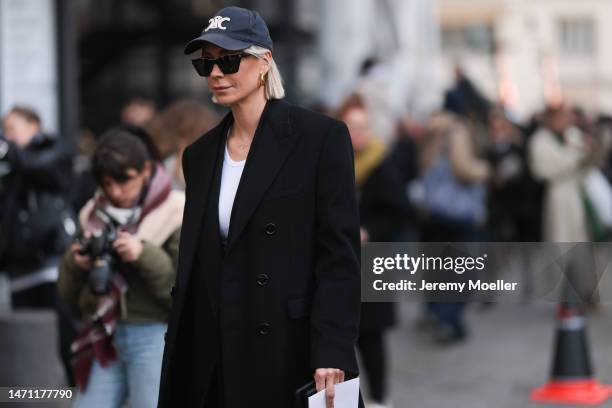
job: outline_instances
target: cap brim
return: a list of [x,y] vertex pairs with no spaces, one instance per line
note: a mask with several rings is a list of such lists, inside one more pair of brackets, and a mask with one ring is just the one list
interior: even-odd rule
[[234,39],[222,34],[216,33],[206,33],[192,40],[185,46],[184,51],[185,54],[189,54],[202,48],[205,42],[210,43],[224,49],[234,51],[245,49],[252,45],[251,43]]

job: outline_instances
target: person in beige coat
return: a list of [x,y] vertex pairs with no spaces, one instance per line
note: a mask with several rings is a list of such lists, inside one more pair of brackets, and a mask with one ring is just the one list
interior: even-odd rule
[[543,210],[543,239],[548,242],[563,243],[574,243],[570,246],[562,246],[561,249],[566,250],[565,261],[564,278],[559,277],[564,283],[558,286],[562,291],[559,300],[566,297],[568,286],[572,287],[583,301],[592,305],[598,300],[597,284],[600,278],[593,256],[593,247],[589,245],[574,245],[578,242],[588,242],[592,240],[589,223],[585,209],[582,188],[588,172],[592,169],[595,151],[580,130],[572,125],[571,112],[564,106],[547,108],[544,117],[544,124],[533,136],[528,149],[529,162],[534,176],[546,181]]
[[590,167],[592,154],[580,130],[572,126],[571,120],[571,113],[565,106],[553,108],[548,108],[545,114],[544,124],[533,136],[528,149],[529,164],[535,176],[546,182],[543,211],[543,240],[550,242],[580,242],[589,241],[588,225],[581,197],[581,186]]

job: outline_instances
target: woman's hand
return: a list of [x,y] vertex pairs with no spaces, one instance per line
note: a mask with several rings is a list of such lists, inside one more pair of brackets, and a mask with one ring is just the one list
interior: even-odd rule
[[335,389],[334,384],[336,384],[344,381],[345,374],[343,370],[335,368],[318,368],[315,372],[314,377],[317,392],[326,389],[326,408],[334,408],[334,403]]
[[117,252],[123,262],[133,262],[137,260],[140,256],[143,250],[143,245],[141,241],[135,236],[127,232],[123,231],[118,233],[118,237],[113,243],[113,247]]

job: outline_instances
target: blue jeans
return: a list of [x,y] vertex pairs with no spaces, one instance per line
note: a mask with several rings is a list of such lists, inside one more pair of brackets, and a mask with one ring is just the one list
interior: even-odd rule
[[130,408],[153,408],[157,407],[162,362],[164,346],[164,334],[167,328],[166,323],[127,323],[123,322],[118,324],[114,339],[114,343],[117,349],[119,357],[117,361],[106,367],[102,367],[97,361],[93,363],[88,383],[84,392],[78,391],[73,408],[121,408],[128,398]]

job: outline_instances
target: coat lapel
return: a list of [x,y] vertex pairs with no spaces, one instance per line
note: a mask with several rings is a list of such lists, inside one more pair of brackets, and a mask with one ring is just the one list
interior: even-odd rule
[[202,229],[203,214],[208,205],[215,168],[218,164],[218,153],[220,149],[221,142],[225,140],[224,133],[231,118],[231,114],[228,114],[212,134],[208,135],[207,145],[194,145],[190,164],[192,168],[188,187],[184,219],[191,221],[187,223],[182,223],[181,248],[183,252],[180,258],[182,263],[179,267],[179,289],[184,290],[187,286],[198,246]]
[[274,180],[297,139],[291,128],[290,119],[290,106],[287,102],[280,100],[272,100],[267,103],[254,137],[253,142],[248,154],[243,173],[241,177],[231,213],[226,255],[230,253],[235,244],[268,188]]

